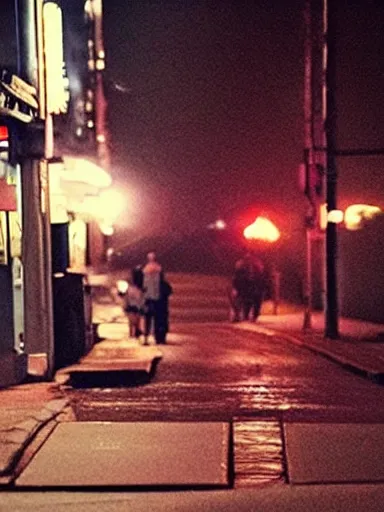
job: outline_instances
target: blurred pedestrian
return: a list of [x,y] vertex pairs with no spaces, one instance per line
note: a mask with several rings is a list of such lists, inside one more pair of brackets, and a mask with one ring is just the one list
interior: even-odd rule
[[143,289],[140,285],[141,276],[140,275],[141,271],[138,269],[134,269],[130,274],[128,278],[128,286],[124,298],[125,302],[124,309],[128,317],[129,329],[129,336],[139,339],[143,331],[144,306],[145,302]]
[[243,320],[256,320],[260,313],[264,292],[265,284],[264,265],[261,259],[248,253],[242,258],[236,261],[234,272],[229,293],[229,297],[231,308],[230,317],[231,321],[236,322]]
[[156,343],[161,344],[166,344],[166,337],[169,330],[169,298],[173,291],[172,287],[168,281],[165,278],[164,274],[162,272],[160,280],[160,297],[158,302],[156,306],[155,317],[155,337]]
[[157,318],[158,314],[160,298],[160,289],[162,273],[162,266],[157,261],[155,252],[149,252],[147,255],[147,261],[142,270],[143,274],[143,286],[145,301],[145,321],[144,344],[148,345],[148,338],[152,330],[155,326],[155,319]]
[[245,265],[248,281],[248,289],[246,293],[246,300],[244,314],[245,319],[256,321],[260,314],[262,304],[264,296],[266,280],[265,277],[265,266],[261,259],[248,253],[245,257]]
[[229,297],[231,309],[230,316],[231,321],[238,322],[244,318],[244,310],[249,286],[247,269],[243,258],[236,260],[234,272],[229,292]]

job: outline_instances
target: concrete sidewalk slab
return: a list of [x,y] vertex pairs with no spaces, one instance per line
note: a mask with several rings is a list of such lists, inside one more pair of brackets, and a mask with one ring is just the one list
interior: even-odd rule
[[[0,433],[0,476],[6,477],[11,474],[15,465],[26,447],[36,434],[42,427],[61,413],[70,402],[66,399],[55,399],[47,401],[47,397],[45,397],[33,405],[30,403],[28,408],[19,409],[16,402],[13,406],[11,410],[17,410],[20,421],[16,422],[16,416],[12,415],[8,416],[8,424],[6,422],[7,418],[3,419],[2,426]],[[2,414],[6,413],[6,409],[2,406]]]
[[16,481],[17,487],[41,486],[46,487],[112,486],[181,487],[221,487],[229,485],[230,443],[231,428],[229,424],[216,422],[190,423],[154,422],[137,423],[97,422],[86,423],[63,423],[57,426],[44,445],[21,475]]
[[313,485],[293,486],[276,484],[269,486],[263,486],[253,489],[243,489],[191,491],[152,492],[82,492],[78,489],[74,492],[9,492],[0,494],[0,507],[2,512],[50,512],[54,510],[58,512],[146,512],[150,511],[159,512],[268,512],[382,512],[384,500],[384,485]]
[[289,482],[293,484],[336,483],[363,483],[384,482],[384,424],[341,424],[285,423],[284,428],[284,434]]

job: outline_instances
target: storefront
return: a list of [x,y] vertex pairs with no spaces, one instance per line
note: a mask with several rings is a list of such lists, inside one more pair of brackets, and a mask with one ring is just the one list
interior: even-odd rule
[[24,352],[24,319],[23,286],[21,243],[21,213],[20,180],[19,169],[10,165],[7,161],[7,152],[6,141],[1,142],[3,151],[0,152],[0,323],[1,327],[0,334],[0,359],[1,363],[0,382],[0,388],[19,382],[27,375],[27,358]]

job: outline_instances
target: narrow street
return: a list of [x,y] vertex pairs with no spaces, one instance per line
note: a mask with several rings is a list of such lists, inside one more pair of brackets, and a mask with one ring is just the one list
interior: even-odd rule
[[[384,420],[384,388],[346,370],[325,358],[290,343],[283,339],[241,329],[228,321],[227,279],[219,276],[205,276],[182,273],[168,273],[174,292],[171,298],[171,331],[168,336],[167,345],[161,346],[163,357],[151,382],[143,386],[107,387],[103,385],[86,389],[67,389],[78,421],[104,420],[117,421],[201,421],[205,420],[230,421],[236,418],[271,418],[282,421],[296,420],[313,421],[379,422]],[[118,337],[127,338],[127,319],[119,306],[95,304],[95,314],[99,321],[113,322]],[[271,301],[265,301],[259,323],[274,311]],[[279,313],[285,309],[284,303],[279,309]]]
[[384,389],[379,386],[349,372],[322,357],[279,339],[260,334],[237,330],[230,324],[203,324],[177,324],[170,335],[168,344],[162,348],[164,355],[152,382],[146,385],[129,387],[74,389],[68,390],[77,419],[81,421],[97,420],[116,421],[196,421],[209,420],[228,421],[235,417],[271,417],[283,420],[328,421],[384,421]]
[[[292,421],[342,423],[384,422],[384,391],[382,387],[352,373],[319,355],[292,344],[281,338],[239,329],[228,321],[228,306],[225,292],[226,280],[218,277],[192,277],[185,274],[171,274],[170,278],[174,288],[171,305],[171,330],[166,345],[161,347],[163,355],[152,381],[143,385],[132,384],[128,379],[117,386],[108,385],[107,381],[89,382],[83,387],[66,387],[66,394],[70,400],[74,418],[80,422],[210,422],[231,422],[233,427],[235,487],[251,487],[258,483],[286,481],[284,448],[282,434],[283,424]],[[127,324],[125,316],[118,308],[108,315],[104,304],[101,308],[101,317],[106,314],[105,320],[114,321],[114,333],[124,339],[127,335]],[[271,312],[271,303],[265,303],[262,313]]]
[[[242,324],[228,322],[228,306],[225,296],[226,279],[214,277],[195,278],[181,274],[171,276],[174,292],[171,305],[171,328],[166,345],[160,345],[162,357],[149,381],[136,381],[129,371],[117,371],[107,360],[104,371],[72,373],[72,380],[63,380],[59,388],[70,404],[50,431],[41,433],[22,466],[15,485],[25,489],[43,486],[53,489],[102,486],[107,490],[114,486],[149,486],[151,490],[184,483],[208,482],[243,491],[262,489],[264,484],[336,482],[356,466],[354,456],[357,446],[363,450],[358,457],[360,468],[345,481],[381,481],[381,472],[373,473],[370,467],[381,467],[377,452],[376,445],[381,443],[381,425],[384,421],[384,388],[303,347],[294,344],[275,332],[246,330]],[[117,351],[120,344],[130,343],[137,347],[133,340],[128,341],[128,325],[120,303],[109,291],[95,302],[94,314],[99,326],[99,335]],[[321,462],[317,464],[318,457],[307,463],[322,434],[327,438],[321,442]],[[258,323],[262,326],[271,315],[271,303],[267,300]],[[214,463],[215,471],[207,476],[204,471],[209,460]],[[302,434],[313,447],[301,450]],[[152,347],[141,347],[145,351],[152,351]],[[188,476],[194,465],[193,477]],[[335,476],[331,476],[335,465]]]
[[69,388],[67,392],[77,421],[148,422],[168,421],[177,422],[213,421],[232,422],[234,450],[234,484],[236,488],[253,487],[261,483],[283,482],[287,480],[282,433],[283,423],[292,420],[319,422],[346,423],[382,422],[384,418],[384,389],[343,369],[322,357],[279,339],[238,330],[229,323],[202,323],[198,324],[176,324],[167,345],[162,348],[164,356],[158,367],[155,377],[149,384],[136,386],[103,387],[76,389]]

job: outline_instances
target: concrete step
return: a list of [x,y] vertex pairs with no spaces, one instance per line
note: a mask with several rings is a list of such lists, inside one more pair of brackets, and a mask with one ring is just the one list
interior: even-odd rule
[[91,351],[87,354],[77,363],[58,370],[55,376],[55,381],[63,384],[75,378],[80,379],[83,374],[97,374],[98,380],[104,374],[121,373],[144,374],[146,379],[153,375],[157,364],[162,357],[162,353],[157,346],[152,345],[146,346],[141,346],[137,342],[126,340],[110,340],[106,339],[94,345]]
[[170,307],[191,307],[203,307],[212,308],[229,307],[229,302],[227,297],[219,296],[211,296],[182,295],[178,296],[172,296],[170,300]]

